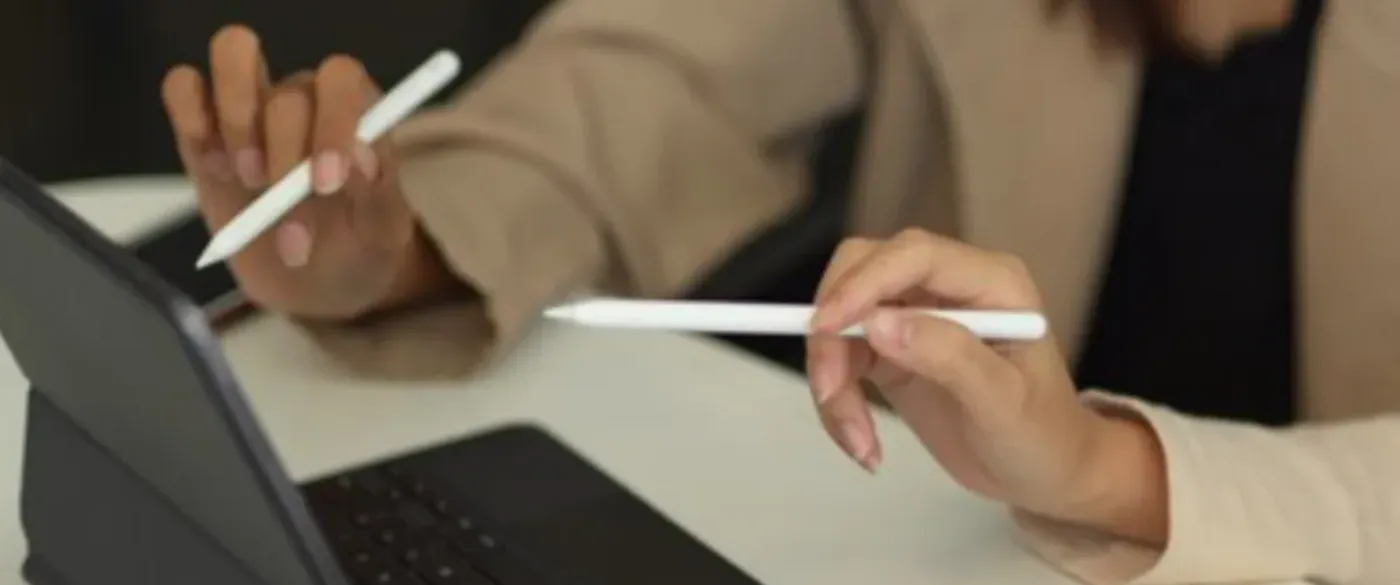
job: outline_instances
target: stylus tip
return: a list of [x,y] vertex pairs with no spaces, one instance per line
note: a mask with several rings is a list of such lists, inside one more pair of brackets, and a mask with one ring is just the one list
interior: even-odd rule
[[201,270],[221,261],[218,254],[211,249],[206,249],[202,255],[197,260],[195,265],[197,269]]
[[557,320],[570,320],[573,316],[573,307],[570,305],[560,305],[548,308],[543,311],[543,315],[547,318]]

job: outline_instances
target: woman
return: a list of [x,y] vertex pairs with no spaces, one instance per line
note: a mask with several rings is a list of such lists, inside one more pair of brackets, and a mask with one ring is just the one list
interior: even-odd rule
[[[1317,583],[1378,584],[1400,581],[1400,559],[1392,552],[1400,533],[1400,416],[1283,431],[1191,417],[1131,399],[1098,393],[1079,399],[1054,341],[991,347],[953,323],[880,306],[950,304],[979,308],[1034,309],[1043,306],[1033,283],[1020,261],[913,229],[887,241],[851,240],[842,246],[824,277],[814,336],[808,342],[814,393],[825,427],[852,458],[872,470],[881,458],[860,381],[874,384],[939,462],[968,490],[1010,504],[1037,550],[1072,574],[1091,583],[1283,583],[1306,579]],[[846,340],[833,334],[860,322],[868,328],[868,343]]]
[[365,371],[406,375],[460,374],[512,343],[542,306],[573,289],[591,287],[644,296],[675,295],[740,242],[801,204],[809,141],[824,121],[861,104],[868,110],[868,127],[852,212],[854,233],[879,237],[913,225],[1023,257],[1046,292],[1047,310],[1085,385],[1112,387],[1194,412],[1282,423],[1302,417],[1336,418],[1396,405],[1400,397],[1379,391],[1400,382],[1394,343],[1400,288],[1390,220],[1400,167],[1388,159],[1400,144],[1399,90],[1390,56],[1400,53],[1400,11],[1389,0],[1063,0],[1048,11],[1044,0],[713,0],[701,1],[568,0],[547,13],[521,43],[450,105],[418,117],[374,150],[353,145],[354,120],[372,100],[372,85],[355,59],[339,56],[272,86],[253,32],[230,26],[212,40],[210,83],[191,66],[173,69],[163,90],[186,162],[212,224],[219,225],[270,181],[307,155],[317,155],[321,191],[348,194],[302,208],[277,234],[232,262],[248,294],[270,309],[304,317],[328,347]]
[[[853,211],[855,234],[879,238],[913,226],[1021,257],[1039,286],[1060,347],[1079,360],[1081,382],[1210,413],[1285,423],[1296,413],[1318,420],[1367,414],[1398,405],[1400,309],[1400,261],[1391,235],[1400,167],[1388,159],[1400,149],[1400,88],[1390,56],[1400,53],[1400,5],[1386,0],[1115,0],[1045,3],[1035,0],[570,0],[557,4],[516,48],[449,105],[418,117],[383,144],[355,145],[354,123],[376,94],[356,60],[340,56],[274,85],[268,78],[256,36],[240,26],[221,30],[211,44],[211,80],[189,66],[172,70],[162,91],[184,160],[212,226],[219,227],[270,181],[311,155],[317,191],[331,195],[297,209],[277,231],[232,261],[234,272],[257,303],[297,318],[347,364],[380,375],[459,375],[511,345],[546,303],[586,286],[639,297],[675,295],[736,244],[800,203],[809,141],[825,120],[863,104],[869,123]],[[1357,523],[1326,533],[1271,532],[1258,542],[1250,519],[1230,517],[1193,486],[1168,491],[1175,506],[1167,555],[1195,572],[1162,575],[1207,580],[1295,575],[1352,576],[1350,563],[1300,563],[1326,550],[1353,551]],[[1196,449],[1205,443],[1259,466],[1221,469],[1225,482],[1243,472],[1316,482],[1290,510],[1384,510],[1339,487],[1354,457],[1323,461],[1309,451],[1337,433],[1279,435],[1198,422],[1157,425],[1173,479],[1221,460]],[[1228,528],[1208,552],[1174,556],[1171,548],[1197,539],[1196,502]],[[1012,504],[1053,518],[1053,509],[1012,500]],[[1076,541],[1058,532],[1040,542],[1067,545]]]

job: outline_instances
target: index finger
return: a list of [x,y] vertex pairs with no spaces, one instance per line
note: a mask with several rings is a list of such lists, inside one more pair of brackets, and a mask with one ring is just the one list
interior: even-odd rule
[[[809,335],[806,339],[807,366],[815,401],[820,404],[827,401],[838,393],[851,389],[862,372],[851,371],[854,354],[853,341],[840,336],[828,335]],[[833,284],[840,281],[846,273],[863,262],[876,248],[876,243],[853,237],[841,243],[831,258],[816,291],[817,302],[828,296]]]
[[1024,270],[1015,259],[922,231],[911,230],[897,236],[871,255],[865,262],[849,271],[834,284],[829,295],[816,308],[815,329],[828,333],[838,332],[861,322],[883,303],[899,298],[909,291],[917,289],[951,304],[973,308],[1008,309],[1035,308],[1039,303],[1034,288]]

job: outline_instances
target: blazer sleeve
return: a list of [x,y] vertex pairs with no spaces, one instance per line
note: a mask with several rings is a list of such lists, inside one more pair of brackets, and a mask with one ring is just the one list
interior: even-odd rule
[[806,193],[807,157],[813,135],[828,120],[861,100],[864,63],[847,0],[564,0],[542,15],[522,40],[445,107],[417,116],[394,135],[402,155],[401,184],[422,226],[454,272],[479,294],[473,299],[353,324],[307,325],[323,346],[361,372],[397,376],[460,375],[515,343],[545,304],[582,289],[643,296],[675,295],[742,242],[795,209]]
[[1164,549],[1148,548],[1017,514],[1031,548],[1054,564],[1087,583],[1159,585],[1193,583],[1317,583],[1362,585],[1400,583],[1400,555],[1395,554],[1395,543],[1400,541],[1400,416],[1295,427],[1284,430],[1186,416],[1164,408],[1124,398],[1095,393],[1087,398],[1099,408],[1120,409],[1143,417],[1157,433],[1166,456],[1170,513],[1169,540]]

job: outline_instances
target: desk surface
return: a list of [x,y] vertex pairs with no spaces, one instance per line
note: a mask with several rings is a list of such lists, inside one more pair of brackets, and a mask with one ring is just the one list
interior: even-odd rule
[[[801,585],[1070,583],[1014,546],[1008,523],[1000,508],[963,494],[942,474],[917,442],[891,417],[880,418],[887,462],[878,476],[868,476],[829,443],[816,421],[802,380],[705,339],[660,333],[613,332],[544,325],[494,371],[469,382],[387,384],[354,378],[339,370],[284,321],[262,317],[224,336],[224,348],[265,428],[293,476],[306,478],[507,422],[538,421],[764,583]],[[120,240],[189,204],[183,183],[170,178],[67,185],[54,191],[107,234]],[[5,350],[0,361],[0,483],[0,585],[20,584],[16,571],[25,551],[15,506],[23,421],[23,379]]]

